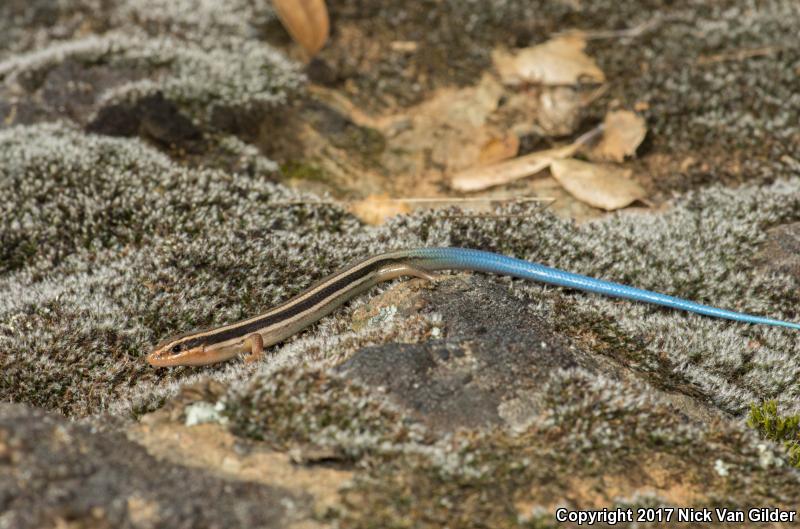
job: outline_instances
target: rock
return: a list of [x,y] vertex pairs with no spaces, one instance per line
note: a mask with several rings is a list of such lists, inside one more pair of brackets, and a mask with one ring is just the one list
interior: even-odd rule
[[74,524],[89,528],[124,527],[286,527],[297,515],[294,509],[303,505],[306,500],[302,495],[291,494],[280,487],[223,479],[206,471],[155,459],[142,447],[128,440],[121,434],[97,433],[88,427],[72,423],[61,417],[19,405],[0,403],[0,526],[18,529],[35,528]]
[[524,421],[537,413],[537,392],[551,376],[554,370],[580,367],[593,371],[600,370],[586,353],[572,347],[540,318],[527,309],[498,282],[473,276],[440,283],[435,292],[423,293],[428,310],[441,314],[446,338],[414,344],[389,344],[364,348],[337,369],[346,376],[370,385],[385,388],[388,394],[431,427],[443,432],[461,427],[472,428],[497,426],[504,423],[502,410],[521,397],[528,405],[522,416],[514,415],[513,422]]
[[169,147],[182,146],[191,150],[198,150],[199,145],[193,145],[202,138],[202,130],[180,112],[179,108],[172,102],[166,99],[161,91],[129,103],[121,102],[102,107],[92,121],[86,125],[88,132],[117,136],[140,136]]
[[767,232],[767,239],[754,259],[755,264],[769,273],[785,274],[792,276],[800,282],[800,223],[792,223],[775,227]]

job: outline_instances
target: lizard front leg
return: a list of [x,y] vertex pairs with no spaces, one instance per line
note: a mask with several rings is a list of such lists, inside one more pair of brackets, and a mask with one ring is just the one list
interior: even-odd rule
[[249,353],[244,358],[245,363],[252,363],[261,359],[264,354],[264,345],[262,336],[258,333],[253,333],[246,338],[244,342],[244,346],[249,349]]

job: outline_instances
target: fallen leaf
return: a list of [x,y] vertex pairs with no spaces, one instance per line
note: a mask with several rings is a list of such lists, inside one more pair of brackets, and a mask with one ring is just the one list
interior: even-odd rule
[[421,176],[434,168],[449,174],[480,163],[481,152],[493,139],[504,138],[507,132],[490,124],[489,119],[497,109],[503,90],[502,85],[490,75],[485,75],[477,85],[458,89],[448,88],[437,91],[429,100],[404,112],[404,125],[391,135],[382,162],[390,172]]
[[504,83],[509,84],[533,83],[547,85],[575,85],[579,83],[601,83],[605,81],[605,76],[593,59],[584,53],[586,41],[582,34],[576,32],[554,38],[542,44],[521,50],[514,54],[497,50],[493,55],[494,63]]
[[574,197],[594,207],[609,211],[618,209],[629,205],[634,201],[643,199],[645,195],[644,189],[637,183],[630,179],[631,170],[609,165],[589,163],[573,159],[553,160],[550,166],[553,177]]
[[372,225],[378,225],[384,222],[387,218],[398,215],[408,213],[412,210],[406,203],[400,200],[392,199],[387,195],[371,195],[362,200],[351,203],[349,207],[351,213],[366,223]]
[[273,0],[273,6],[280,20],[295,41],[303,47],[309,57],[313,57],[324,46],[329,34],[329,18],[325,0]]
[[600,141],[586,154],[591,161],[607,161],[622,162],[626,156],[633,156],[646,135],[647,129],[643,118],[631,111],[624,110],[609,112],[605,117],[603,125],[603,135]]
[[486,165],[495,163],[516,156],[519,149],[519,139],[517,135],[512,133],[498,138],[492,138],[482,146],[478,159],[479,165]]
[[502,94],[502,102],[489,118],[490,123],[496,126],[498,130],[514,134],[520,138],[531,134],[546,135],[542,126],[538,123],[541,112],[541,105],[540,98],[542,90],[506,89]]
[[554,160],[571,156],[575,153],[580,146],[575,144],[536,152],[510,160],[491,165],[472,168],[458,173],[451,178],[450,187],[459,191],[476,191],[503,184],[535,174],[549,167]]
[[554,87],[542,90],[539,98],[539,106],[536,121],[540,128],[542,133],[549,136],[565,136],[573,133],[578,125],[580,117],[580,110],[583,105],[583,100],[578,91],[570,87]]
[[476,191],[503,184],[535,174],[549,167],[552,162],[559,159],[570,157],[585,145],[593,141],[602,129],[597,127],[582,135],[569,145],[531,153],[517,158],[486,166],[476,167],[456,173],[450,180],[450,188],[461,191]]

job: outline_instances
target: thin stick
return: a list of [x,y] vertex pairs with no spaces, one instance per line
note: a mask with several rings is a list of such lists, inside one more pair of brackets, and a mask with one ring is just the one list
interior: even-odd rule
[[767,46],[763,47],[746,49],[741,49],[714,55],[702,56],[697,59],[696,64],[701,65],[706,65],[721,62],[746,60],[747,59],[756,57],[767,56],[784,49],[784,46]]
[[554,160],[567,158],[572,156],[584,146],[590,143],[603,132],[605,126],[601,124],[578,137],[574,142],[568,145],[531,153],[515,158],[504,160],[494,164],[474,167],[458,172],[450,178],[449,186],[459,191],[477,191],[492,187],[509,183],[535,174],[548,168]]
[[[521,203],[532,202],[551,202],[557,200],[553,197],[532,197],[514,198],[492,197],[444,197],[440,198],[430,197],[409,197],[407,198],[382,198],[368,199],[372,202],[415,203],[468,203],[491,202],[517,202]],[[357,204],[363,202],[363,200],[314,200],[312,201],[288,201],[268,202],[267,205],[278,205],[282,206],[295,205],[342,205]]]

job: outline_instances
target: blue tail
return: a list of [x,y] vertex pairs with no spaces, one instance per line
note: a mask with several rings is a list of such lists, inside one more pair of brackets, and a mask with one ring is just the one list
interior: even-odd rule
[[696,303],[688,300],[577,274],[518,259],[483,251],[459,248],[423,248],[408,251],[409,257],[420,259],[420,266],[429,269],[460,269],[512,276],[595,293],[649,303],[714,317],[748,323],[786,327],[800,330],[800,323],[796,323],[741,313]]

